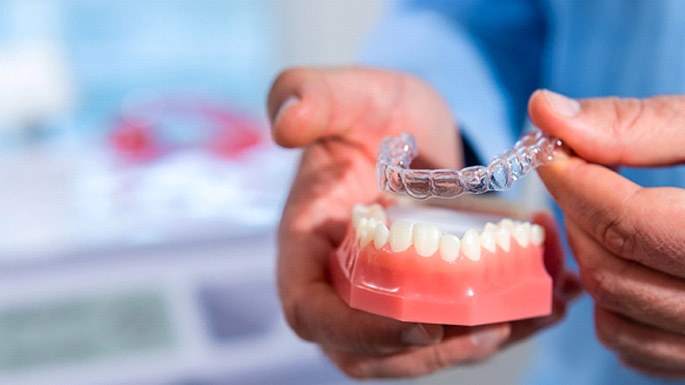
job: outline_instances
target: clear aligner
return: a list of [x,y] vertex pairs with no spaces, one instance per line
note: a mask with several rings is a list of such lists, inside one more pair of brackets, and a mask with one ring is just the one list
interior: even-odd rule
[[511,150],[497,156],[486,166],[473,166],[458,170],[444,169],[426,170],[409,168],[410,163],[419,154],[414,138],[405,132],[398,137],[388,137],[383,140],[377,159],[377,172],[381,190],[408,195],[416,199],[437,198],[452,198],[465,194],[480,194],[485,192],[506,190],[512,187],[513,183],[537,167],[552,162],[555,148],[561,146],[561,140],[544,135],[541,131],[534,131],[523,135]]

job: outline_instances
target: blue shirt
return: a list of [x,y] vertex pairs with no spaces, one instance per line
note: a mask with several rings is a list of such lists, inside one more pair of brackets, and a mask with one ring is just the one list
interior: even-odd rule
[[[675,0],[536,0],[434,0],[430,1],[407,0],[397,2],[375,31],[364,50],[363,61],[368,64],[402,70],[424,78],[442,93],[458,118],[460,126],[483,160],[488,160],[509,147],[526,125],[526,106],[529,95],[537,88],[547,88],[576,98],[610,96],[648,97],[654,94],[685,94],[685,1]],[[674,383],[645,376],[621,366],[614,353],[601,346],[595,338],[591,299],[586,296],[573,305],[562,324],[536,338],[532,367],[524,379],[525,384],[643,384]],[[622,173],[643,186],[672,186],[685,188],[685,166],[658,169],[626,169]]]

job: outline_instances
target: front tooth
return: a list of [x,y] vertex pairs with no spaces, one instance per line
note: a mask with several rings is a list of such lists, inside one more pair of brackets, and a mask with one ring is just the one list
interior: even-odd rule
[[446,234],[441,236],[439,246],[441,257],[444,261],[449,262],[455,262],[459,254],[460,246],[461,242],[457,236],[450,234]]
[[481,248],[480,243],[479,236],[478,232],[474,229],[469,229],[464,235],[461,242],[461,251],[469,260],[476,261],[480,260]]
[[515,225],[512,233],[514,238],[519,244],[519,245],[523,247],[527,247],[529,243],[530,237],[530,223],[527,222],[523,223],[519,223]]
[[439,241],[442,234],[438,227],[429,224],[421,223],[414,224],[413,237],[414,246],[416,251],[420,256],[427,257],[431,256],[437,252],[439,247]]
[[499,226],[495,234],[495,238],[497,245],[501,248],[506,252],[510,252],[511,234],[509,229],[503,226]]
[[404,251],[410,247],[412,243],[412,239],[413,223],[408,221],[400,220],[396,221],[391,225],[389,239],[390,244],[392,252],[399,252]]
[[480,243],[482,247],[491,252],[494,253],[496,249],[496,243],[494,234],[490,231],[486,230],[480,234]]
[[544,242],[545,237],[545,233],[544,228],[539,225],[535,224],[534,223],[531,227],[530,232],[530,238],[533,243],[538,246],[542,245]]
[[375,232],[376,226],[380,223],[376,219],[370,218],[362,228],[360,224],[360,230],[364,230],[360,237],[360,247],[364,247],[372,241],[375,237]]
[[375,230],[374,247],[378,249],[382,248],[387,242],[389,237],[390,231],[384,223],[380,223],[376,226]]

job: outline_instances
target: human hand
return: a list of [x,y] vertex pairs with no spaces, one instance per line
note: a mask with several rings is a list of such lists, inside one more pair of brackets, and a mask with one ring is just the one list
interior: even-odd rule
[[405,131],[414,135],[424,157],[415,160],[423,167],[462,167],[458,160],[461,156],[454,119],[445,103],[432,88],[415,78],[391,72],[359,68],[321,70],[303,69],[287,71],[276,80],[269,95],[268,105],[275,141],[285,147],[304,147],[301,164],[285,207],[279,231],[277,276],[279,293],[287,321],[300,337],[317,343],[345,373],[355,377],[397,377],[422,375],[448,366],[484,359],[505,344],[522,338],[559,319],[564,313],[566,302],[575,290],[574,281],[563,274],[561,249],[550,217],[541,216],[537,219],[547,230],[546,252],[550,268],[560,284],[553,315],[538,319],[470,328],[427,324],[405,323],[351,309],[337,295],[327,279],[328,256],[342,242],[354,204],[374,202],[381,198],[375,176],[376,153],[382,138]]
[[570,101],[548,91],[538,91],[531,97],[529,109],[532,122],[546,133],[560,138],[574,150],[578,157],[560,155],[551,165],[538,170],[548,189],[564,212],[569,241],[579,265],[583,284],[595,302],[595,320],[597,336],[602,343],[614,351],[625,364],[643,372],[660,376],[685,378],[685,190],[671,187],[644,188],[624,178],[606,166],[661,166],[685,163],[685,96],[665,96],[640,100],[611,98]]

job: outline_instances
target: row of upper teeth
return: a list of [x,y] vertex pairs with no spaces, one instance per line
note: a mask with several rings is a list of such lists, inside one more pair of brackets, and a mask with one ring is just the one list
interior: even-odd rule
[[368,206],[358,205],[353,208],[353,225],[361,247],[372,243],[376,249],[381,249],[388,243],[392,252],[403,252],[413,245],[417,254],[424,257],[429,257],[439,252],[441,258],[447,262],[454,262],[461,255],[473,261],[478,261],[481,257],[482,249],[493,252],[499,247],[506,252],[510,251],[512,238],[522,247],[526,247],[531,243],[538,246],[544,242],[544,229],[539,225],[505,219],[496,224],[487,223],[481,232],[471,228],[460,238],[455,235],[443,233],[438,227],[430,224],[413,222],[405,220],[396,220],[388,229],[386,213],[378,203]]

